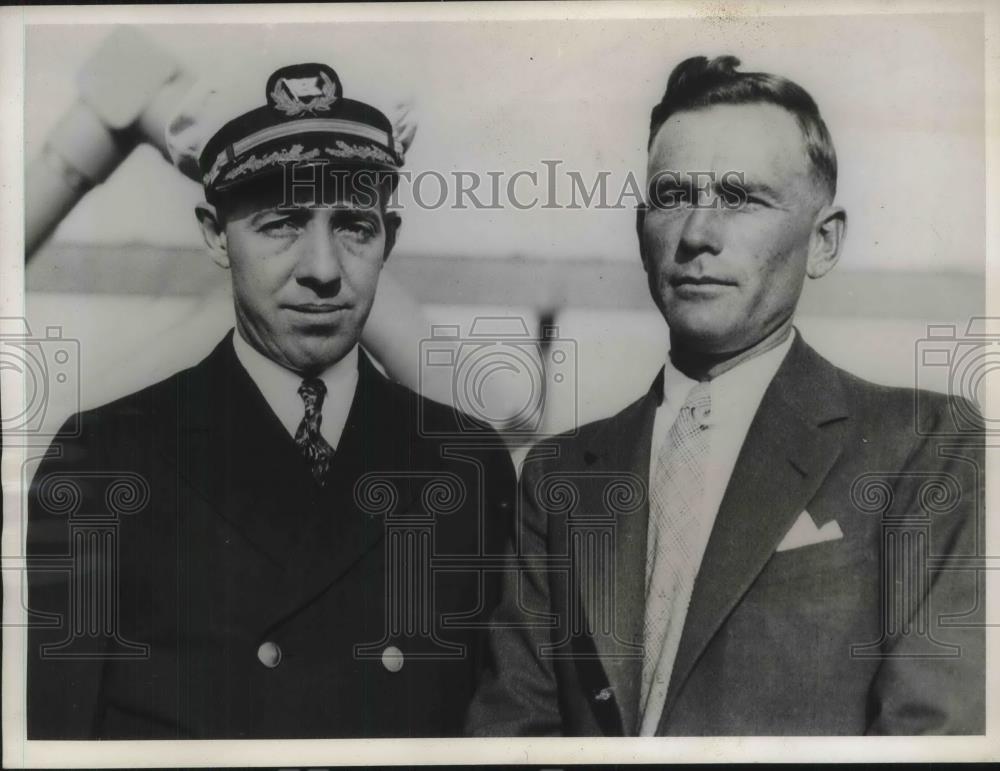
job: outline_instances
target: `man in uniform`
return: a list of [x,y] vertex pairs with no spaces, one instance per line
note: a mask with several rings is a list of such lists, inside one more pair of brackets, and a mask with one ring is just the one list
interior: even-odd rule
[[981,553],[983,424],[974,407],[962,398],[870,384],[828,363],[791,326],[805,279],[822,278],[838,260],[847,214],[834,203],[837,168],[832,139],[812,98],[799,85],[777,75],[737,71],[737,58],[690,58],[676,67],[650,121],[647,204],[637,215],[640,253],[653,299],[670,327],[670,351],[664,368],[647,394],[619,413],[534,451],[525,463],[511,566],[492,636],[493,663],[470,710],[469,729],[477,735],[747,735],[983,733],[985,689],[982,581],[968,560]]
[[[402,161],[389,119],[370,105],[346,98],[337,74],[325,64],[304,64],[281,68],[263,85],[267,103],[224,124],[199,155],[206,200],[196,211],[214,260],[231,273],[237,325],[205,360],[159,383],[71,419],[36,472],[29,500],[28,552],[33,565],[29,578],[28,735],[30,739],[294,738],[458,735],[479,669],[476,622],[495,605],[497,589],[474,568],[507,536],[515,472],[497,435],[386,379],[357,345],[399,226],[399,216],[385,208]],[[433,569],[440,554],[458,562],[449,570]]]

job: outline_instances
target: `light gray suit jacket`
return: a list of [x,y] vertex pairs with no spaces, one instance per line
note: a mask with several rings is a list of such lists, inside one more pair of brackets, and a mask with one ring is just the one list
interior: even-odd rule
[[[984,593],[976,559],[983,549],[983,427],[970,403],[938,394],[877,386],[832,366],[798,337],[766,392],[749,431],[722,502],[697,578],[659,727],[659,735],[785,735],[977,733],[984,732]],[[503,598],[490,636],[492,662],[469,711],[467,730],[474,735],[635,735],[639,724],[648,474],[653,418],[660,399],[660,379],[649,393],[619,413],[532,449],[520,480],[517,541],[511,545]],[[775,549],[805,509],[818,527],[836,519],[844,537],[781,552]]]

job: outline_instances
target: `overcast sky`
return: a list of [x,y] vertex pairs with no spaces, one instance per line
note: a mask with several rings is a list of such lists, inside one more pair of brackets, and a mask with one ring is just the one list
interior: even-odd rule
[[[191,71],[229,81],[242,75],[263,101],[264,79],[277,65],[322,60],[337,69],[348,97],[370,100],[385,109],[399,98],[415,100],[420,126],[406,165],[412,171],[544,172],[543,160],[557,160],[589,181],[607,170],[612,191],[632,172],[643,178],[649,109],[660,97],[671,67],[688,55],[733,53],[743,59],[744,69],[770,71],[792,77],[813,94],[833,134],[841,168],[839,198],[851,217],[842,268],[983,271],[984,258],[983,51],[980,20],[971,16],[761,18],[752,21],[648,20],[623,21],[174,26],[142,27],[152,42],[175,55]],[[485,256],[636,258],[633,210],[418,210],[406,208],[399,250],[412,253]],[[143,242],[187,246],[201,244],[192,211],[200,192],[148,148],[141,149],[72,212],[56,233],[57,240],[82,242]],[[25,133],[29,158],[75,96],[74,73],[109,32],[107,26],[32,27],[27,37]],[[425,197],[436,198],[432,183]]]

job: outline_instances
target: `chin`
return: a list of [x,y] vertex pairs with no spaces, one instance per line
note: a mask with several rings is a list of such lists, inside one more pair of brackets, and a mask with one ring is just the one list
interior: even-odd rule
[[306,350],[299,350],[292,361],[296,369],[303,372],[324,370],[342,359],[350,350],[352,346],[348,344],[331,346]]
[[704,320],[685,318],[675,318],[666,320],[673,340],[690,349],[707,353],[726,353],[734,349],[735,344],[738,349],[738,339],[740,330],[735,330],[718,324],[716,320]]

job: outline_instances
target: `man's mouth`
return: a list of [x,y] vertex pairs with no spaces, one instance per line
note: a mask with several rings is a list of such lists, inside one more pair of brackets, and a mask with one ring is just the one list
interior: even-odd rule
[[675,287],[688,286],[734,286],[737,284],[733,281],[707,276],[683,276],[670,279],[670,284]]
[[325,315],[347,310],[350,306],[340,303],[301,303],[297,304],[288,304],[283,306],[284,308],[305,314],[318,315]]
[[670,279],[670,284],[675,297],[684,300],[698,301],[713,298],[725,293],[731,288],[736,286],[736,282],[709,276],[682,276]]

